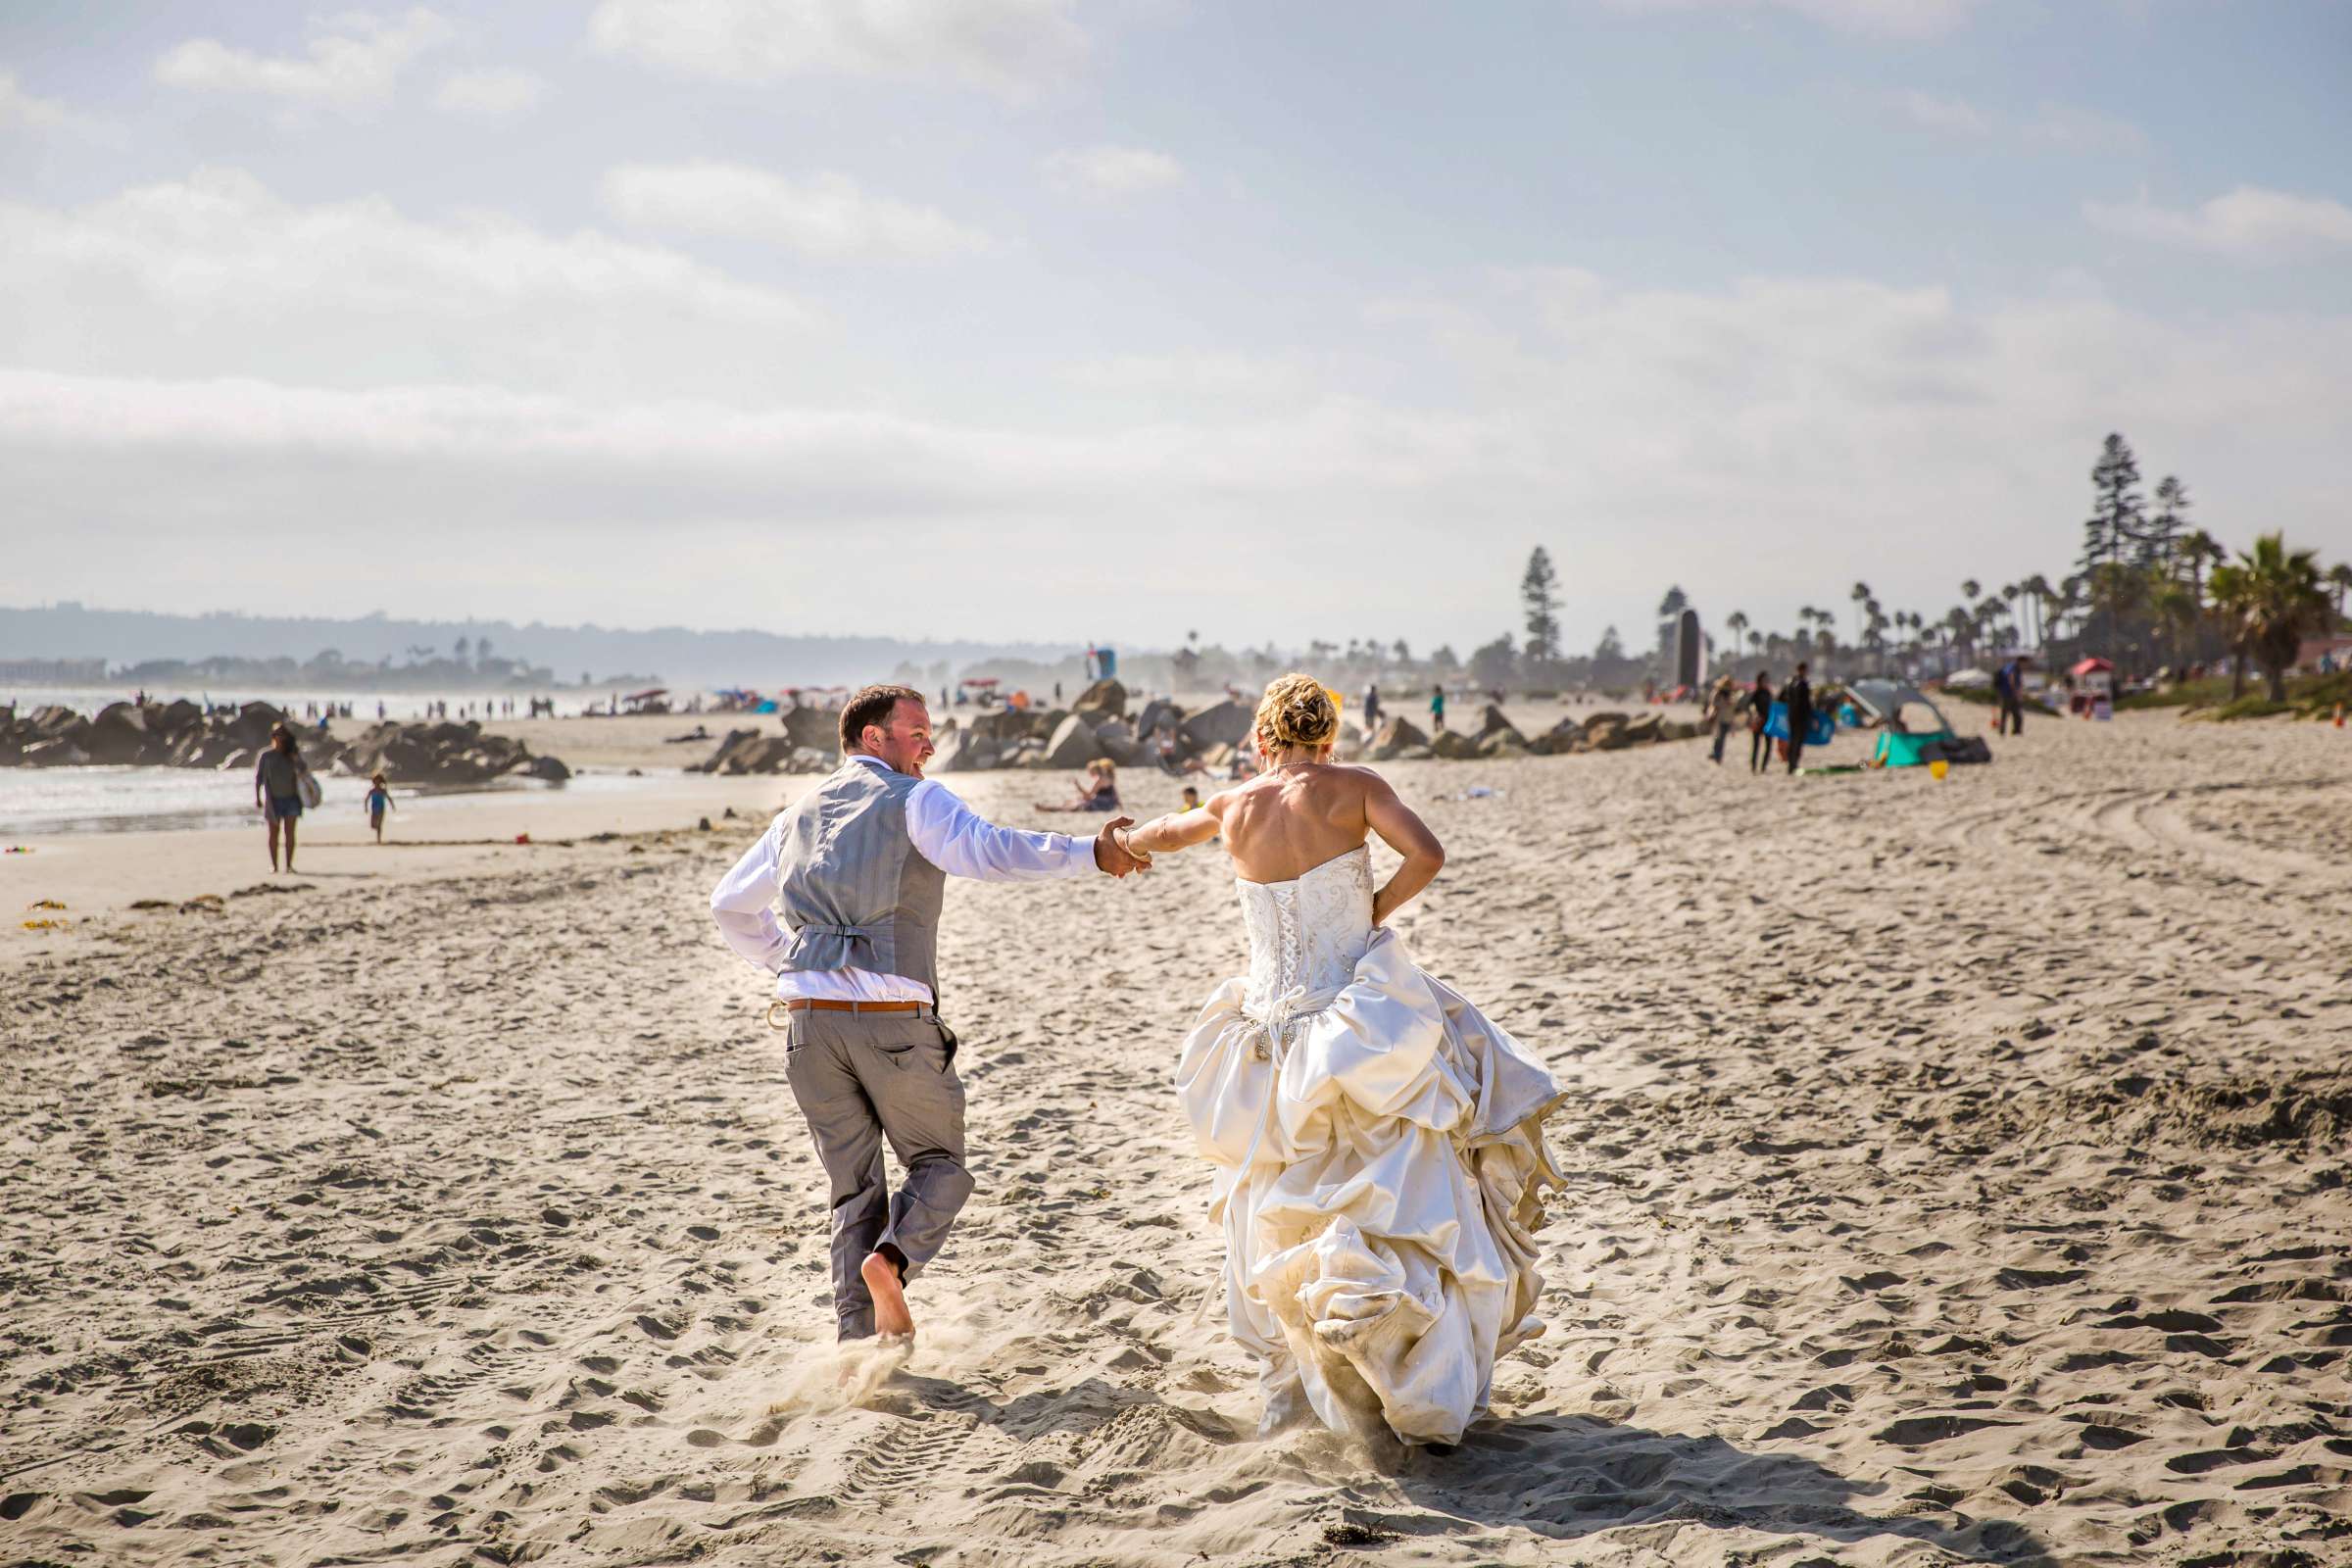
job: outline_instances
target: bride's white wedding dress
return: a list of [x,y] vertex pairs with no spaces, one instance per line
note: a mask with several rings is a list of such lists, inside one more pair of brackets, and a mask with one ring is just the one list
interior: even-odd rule
[[1345,1433],[1376,1419],[1408,1443],[1454,1443],[1487,1401],[1495,1358],[1542,1326],[1531,1315],[1542,1290],[1533,1232],[1542,1222],[1541,1192],[1560,1184],[1541,1125],[1565,1096],[1547,1069],[1453,990],[1420,970],[1393,932],[1373,929],[1369,849],[1360,846],[1286,883],[1239,882],[1250,970],[1215,989],[1186,1042],[1176,1081],[1200,1151],[1216,1167],[1211,1211],[1227,1236],[1225,1274],[1231,1331],[1260,1359],[1269,1427],[1306,1399],[1325,1425]]

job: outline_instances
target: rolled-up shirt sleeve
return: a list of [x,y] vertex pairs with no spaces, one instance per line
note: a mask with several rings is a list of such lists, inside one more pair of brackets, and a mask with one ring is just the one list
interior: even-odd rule
[[710,900],[711,912],[727,944],[748,961],[771,973],[780,970],[789,942],[774,911],[778,867],[778,825],[773,823],[746,852],[715,887]]
[[925,780],[907,795],[906,815],[909,836],[916,851],[947,874],[985,881],[1034,881],[1080,876],[1096,870],[1092,839],[1007,828],[986,821],[937,781]]

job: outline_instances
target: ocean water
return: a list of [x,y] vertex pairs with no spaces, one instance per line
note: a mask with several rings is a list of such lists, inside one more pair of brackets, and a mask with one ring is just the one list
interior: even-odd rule
[[[0,767],[0,840],[60,833],[175,830],[261,825],[253,805],[253,772],[157,767]],[[519,778],[462,788],[394,788],[397,814],[406,823],[465,797],[490,793],[528,798],[564,793],[617,793],[657,786],[662,780],[602,774],[576,775],[564,786]],[[366,780],[320,774],[323,804],[304,816],[306,822],[327,819],[339,825],[365,826]]]

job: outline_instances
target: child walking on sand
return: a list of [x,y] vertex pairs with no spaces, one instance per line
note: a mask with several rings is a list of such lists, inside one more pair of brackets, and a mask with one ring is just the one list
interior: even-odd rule
[[370,789],[366,798],[366,808],[378,845],[382,844],[385,815],[392,808],[392,798],[387,786],[386,775],[379,771],[372,775]]

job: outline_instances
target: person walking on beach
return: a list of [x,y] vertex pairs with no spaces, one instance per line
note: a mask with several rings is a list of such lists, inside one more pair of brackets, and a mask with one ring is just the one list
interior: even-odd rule
[[298,820],[304,808],[303,781],[310,771],[300,755],[294,731],[281,721],[272,726],[270,746],[258,759],[255,775],[256,807],[264,812],[267,825],[270,855],[273,874],[279,869],[280,842],[282,829],[285,872],[293,873]]
[[386,813],[393,808],[392,798],[387,786],[386,775],[380,770],[372,775],[370,788],[366,799],[366,809],[378,846],[383,842],[383,830]]
[[[906,1340],[915,1330],[905,1288],[939,1253],[974,1184],[965,1164],[965,1095],[953,1063],[959,1041],[939,1013],[936,956],[945,879],[952,875],[989,881],[1038,881],[1101,873],[1122,878],[1146,864],[1116,840],[1133,819],[1112,815],[1093,839],[1008,829],[985,821],[922,769],[935,751],[923,695],[904,685],[873,685],[857,692],[840,712],[842,765],[776,817],[710,895],[712,915],[729,946],[776,980],[769,1019],[787,1031],[785,1073],[829,1183],[832,1295],[839,1340]],[[904,1183],[894,1196],[885,1185],[884,1144],[902,1166]]]
[[1446,694],[1443,685],[1434,685],[1429,704],[1433,726],[1436,730],[1443,730],[1446,726]]
[[1760,668],[1748,693],[1748,728],[1751,738],[1750,764],[1751,774],[1764,771],[1771,760],[1772,739],[1765,732],[1775,695],[1767,677],[1769,672]]
[[2023,723],[2023,688],[2024,666],[2032,662],[2029,656],[2021,655],[1999,665],[1994,675],[1993,686],[1999,706],[1996,732],[2005,735],[2013,733],[2022,737]]
[[1799,662],[1794,674],[1781,694],[1786,710],[1788,729],[1787,772],[1791,775],[1797,771],[1807,733],[1812,723],[1813,708],[1807,662]]
[[1375,681],[1368,685],[1363,706],[1363,726],[1367,737],[1376,732],[1380,723],[1382,710],[1380,689]]
[[1714,730],[1712,760],[1718,765],[1722,764],[1727,738],[1734,728],[1734,712],[1737,697],[1732,677],[1728,674],[1719,678],[1711,690],[1706,709],[1707,717]]

